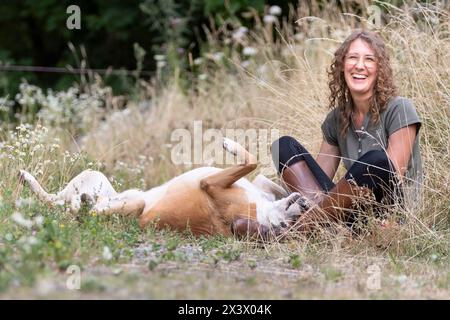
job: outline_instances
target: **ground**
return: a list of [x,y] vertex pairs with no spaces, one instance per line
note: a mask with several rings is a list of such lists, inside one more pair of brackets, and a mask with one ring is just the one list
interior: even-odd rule
[[159,240],[141,243],[133,248],[131,257],[125,262],[105,262],[104,258],[96,258],[81,267],[80,290],[68,288],[67,284],[72,275],[63,270],[53,269],[41,274],[33,285],[29,287],[17,283],[0,295],[2,299],[140,299],[420,299],[450,299],[450,273],[448,267],[443,261],[425,266],[416,261],[400,262],[381,256],[371,257],[367,255],[356,256],[330,251],[326,254],[319,253],[306,255],[284,253],[291,248],[297,249],[298,244],[291,242],[272,245],[218,238],[196,240],[186,239],[156,232],[155,239],[161,236]]

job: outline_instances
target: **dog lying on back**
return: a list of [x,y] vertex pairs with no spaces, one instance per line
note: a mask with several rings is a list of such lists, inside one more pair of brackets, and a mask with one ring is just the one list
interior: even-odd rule
[[19,176],[20,181],[27,184],[40,200],[52,205],[68,205],[72,213],[77,213],[83,204],[91,205],[91,211],[103,215],[119,214],[137,217],[142,228],[153,221],[158,229],[168,227],[180,231],[190,230],[195,236],[219,234],[225,236],[230,236],[233,222],[242,218],[254,220],[267,227],[282,227],[288,224],[301,213],[303,197],[298,193],[288,194],[285,190],[260,174],[251,182],[244,177],[257,168],[256,158],[236,142],[225,138],[223,142],[224,149],[241,159],[242,164],[223,169],[212,167],[200,167],[184,173],[159,186],[146,191],[131,189],[120,193],[116,192],[105,175],[97,171],[85,170],[71,180],[65,188],[56,194],[48,194],[30,173],[20,169]]

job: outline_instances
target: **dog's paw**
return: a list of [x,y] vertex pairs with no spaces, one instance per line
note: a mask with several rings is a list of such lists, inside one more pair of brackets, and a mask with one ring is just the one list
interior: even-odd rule
[[293,204],[297,205],[300,210],[300,211],[299,215],[304,212],[308,210],[311,206],[311,204],[309,200],[304,196],[297,192],[294,192],[287,197],[288,201],[286,209],[287,211]]
[[237,155],[238,144],[234,141],[230,139],[226,138],[223,138],[223,148],[227,151],[234,155]]
[[299,193],[295,192],[287,197],[286,199],[287,201],[285,210],[283,214],[283,216],[286,220],[291,222],[295,221],[304,213],[309,210],[312,205],[310,201],[305,197]]
[[301,209],[301,211],[302,213],[307,211],[311,208],[312,204],[311,203],[306,197],[302,196],[301,198],[297,200],[297,203]]

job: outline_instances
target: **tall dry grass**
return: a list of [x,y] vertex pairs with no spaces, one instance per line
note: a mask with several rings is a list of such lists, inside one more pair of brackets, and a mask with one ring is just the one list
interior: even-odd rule
[[[328,10],[314,11],[314,7],[300,7],[292,16],[290,21],[281,21],[270,27],[259,21],[255,30],[238,44],[234,44],[230,56],[233,69],[221,64],[209,73],[207,81],[200,82],[195,90],[184,93],[175,85],[169,86],[157,94],[152,106],[146,110],[130,109],[130,114],[122,122],[112,124],[100,136],[92,134],[84,147],[92,157],[104,159],[108,167],[112,169],[114,160],[121,159],[129,164],[136,160],[139,154],[150,155],[159,165],[150,164],[142,171],[149,186],[159,183],[163,171],[163,180],[188,169],[170,165],[168,150],[163,147],[169,140],[171,130],[178,128],[192,128],[193,120],[202,120],[206,127],[223,129],[227,127],[246,128],[262,127],[280,129],[281,133],[295,136],[313,153],[317,152],[322,138],[320,126],[327,112],[327,71],[333,52],[353,27],[369,27],[368,18],[340,12],[333,5]],[[384,5],[389,12],[385,17],[386,22],[378,30],[384,38],[391,54],[396,81],[402,95],[413,100],[423,122],[420,134],[421,151],[424,163],[425,177],[423,188],[423,202],[412,210],[402,212],[405,222],[395,233],[386,233],[380,237],[398,254],[413,256],[435,251],[444,253],[449,242],[448,227],[450,204],[450,193],[448,182],[450,175],[449,158],[450,144],[450,63],[449,12],[443,7],[427,6],[412,3],[401,9]],[[258,50],[258,54],[242,68],[243,57],[237,53],[240,47],[251,46]],[[220,50],[220,40],[227,36],[225,29],[212,34],[210,41]],[[276,179],[275,170],[268,165],[260,169],[271,178]]]

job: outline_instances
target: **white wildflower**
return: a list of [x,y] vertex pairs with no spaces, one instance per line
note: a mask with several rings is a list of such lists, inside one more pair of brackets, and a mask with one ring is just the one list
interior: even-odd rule
[[9,111],[9,108],[12,107],[13,107],[14,103],[13,101],[9,100],[5,97],[0,97],[0,110],[7,111]]
[[156,55],[154,55],[154,60],[158,61],[162,61],[165,60],[165,56],[160,54]]
[[44,217],[40,215],[38,216],[34,219],[34,223],[39,226],[41,226],[42,225],[44,221]]
[[233,33],[232,37],[233,39],[238,41],[244,38],[244,37],[248,31],[248,28],[241,26]]
[[276,16],[272,15],[265,15],[263,18],[264,23],[267,24],[272,24],[277,22],[278,20],[278,18]]
[[33,205],[35,201],[31,198],[20,198],[15,201],[15,206],[16,208],[20,208],[27,207]]
[[35,245],[39,243],[39,241],[36,237],[32,236],[29,236],[27,239],[27,243],[32,246],[33,245]]
[[164,67],[166,66],[166,62],[162,60],[158,60],[160,61],[157,61],[157,68],[159,68],[159,69]]
[[213,56],[211,56],[214,61],[216,62],[220,62],[224,57],[224,53],[222,52],[217,52],[215,53],[211,55]]
[[203,62],[203,58],[199,57],[195,59],[194,58],[193,64],[197,66],[202,64]]
[[258,53],[258,49],[257,49],[253,47],[245,47],[243,50],[243,54],[246,56],[253,56],[257,54]]
[[[199,80],[203,80],[201,81],[207,80],[208,76],[207,78],[207,74],[201,74],[198,76]],[[153,158],[150,160],[153,161]]]
[[281,15],[282,11],[281,7],[277,6],[278,5],[274,5],[269,8],[269,14],[272,15],[277,16]]
[[102,252],[103,259],[108,260],[108,261],[112,259],[113,258],[110,248],[108,246],[104,246],[103,249],[103,254]]
[[42,145],[38,144],[36,145],[34,145],[31,150],[32,153],[34,153],[40,150],[41,148],[42,150]]
[[28,229],[31,229],[33,225],[33,221],[30,220],[23,217],[23,215],[19,212],[14,212],[11,217],[12,220],[19,225]]

